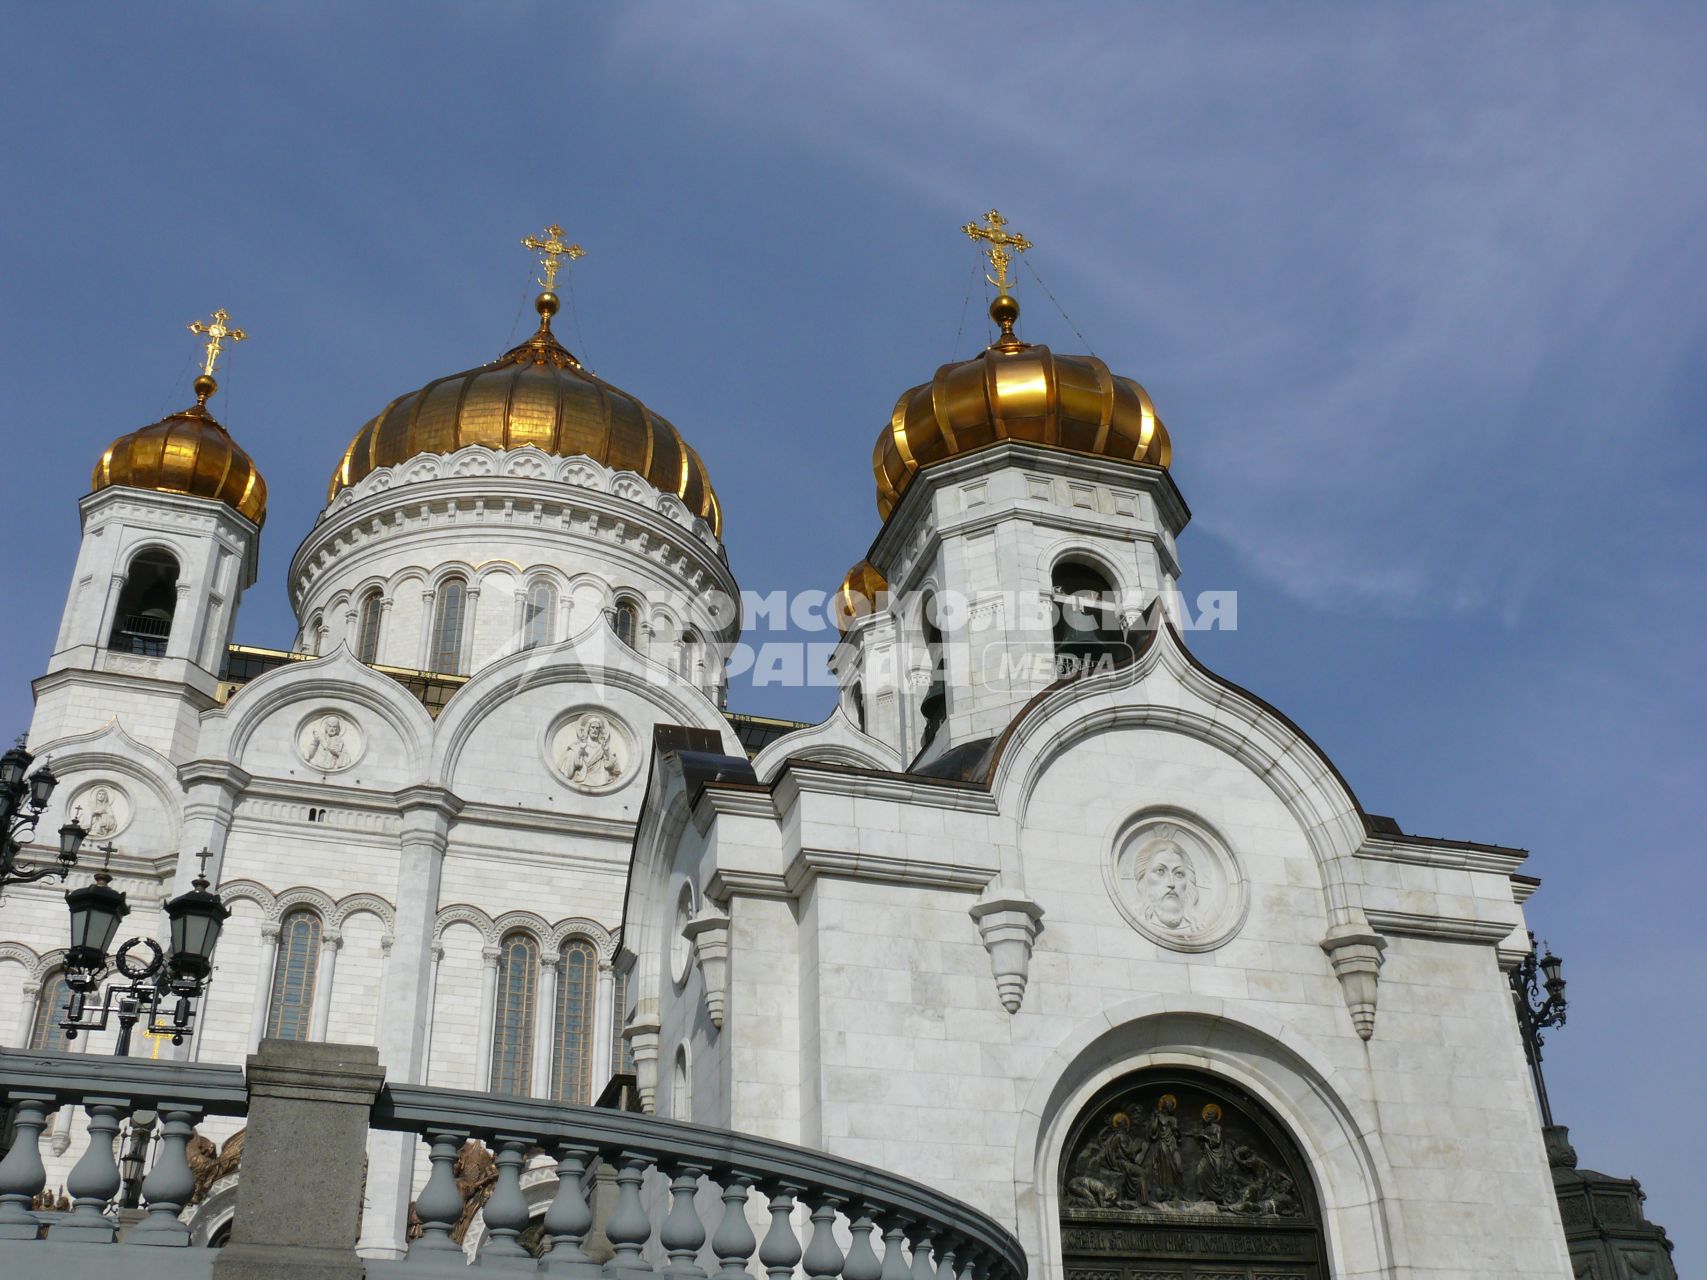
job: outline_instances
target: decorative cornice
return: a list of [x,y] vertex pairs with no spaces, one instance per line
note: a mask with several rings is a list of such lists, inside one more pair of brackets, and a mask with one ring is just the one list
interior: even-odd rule
[[1487,944],[1497,943],[1505,939],[1516,926],[1516,921],[1502,921],[1366,908],[1365,913],[1370,925],[1384,934]]

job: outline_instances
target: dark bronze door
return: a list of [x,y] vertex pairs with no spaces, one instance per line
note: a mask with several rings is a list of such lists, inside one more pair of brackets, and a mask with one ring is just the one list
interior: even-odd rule
[[1060,1179],[1062,1246],[1067,1280],[1315,1280],[1327,1276],[1318,1206],[1311,1176],[1295,1143],[1274,1117],[1247,1092],[1203,1072],[1156,1068],[1132,1074],[1103,1089],[1078,1118],[1069,1136]]

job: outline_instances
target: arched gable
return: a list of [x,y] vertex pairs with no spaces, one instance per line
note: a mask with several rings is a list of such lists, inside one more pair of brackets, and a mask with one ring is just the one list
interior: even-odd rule
[[770,783],[789,759],[899,772],[905,763],[897,752],[885,743],[861,731],[839,703],[829,716],[820,724],[792,732],[770,743],[754,758],[753,768],[760,781]]

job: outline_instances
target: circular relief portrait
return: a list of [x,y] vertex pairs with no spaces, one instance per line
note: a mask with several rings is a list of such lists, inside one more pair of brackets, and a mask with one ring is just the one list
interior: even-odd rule
[[326,773],[337,772],[351,767],[361,758],[366,743],[360,728],[351,717],[340,711],[323,711],[309,716],[299,728],[297,743],[300,757],[309,767]]
[[76,815],[87,833],[86,839],[96,842],[109,840],[121,832],[130,822],[132,811],[129,798],[122,788],[109,781],[96,781],[80,788],[74,795],[67,811]]
[[1179,951],[1207,951],[1227,941],[1243,924],[1247,907],[1246,883],[1235,857],[1220,836],[1205,824],[1178,814],[1166,812],[1140,815],[1122,829],[1105,869],[1109,889],[1120,911],[1134,927],[1157,944]]
[[604,709],[585,708],[572,711],[562,718],[547,737],[548,757],[555,771],[574,788],[584,793],[597,794],[615,790],[631,777],[636,753],[632,733],[624,723]]

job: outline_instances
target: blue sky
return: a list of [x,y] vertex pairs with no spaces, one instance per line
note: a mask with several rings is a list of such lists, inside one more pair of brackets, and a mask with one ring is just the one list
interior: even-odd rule
[[[900,391],[983,341],[982,294],[959,225],[994,204],[1037,243],[1031,262],[1071,320],[1022,272],[1023,335],[1070,351],[1089,348],[1148,387],[1176,442],[1175,475],[1196,517],[1182,542],[1186,590],[1237,589],[1240,629],[1192,638],[1207,663],[1288,711],[1333,756],[1366,805],[1415,831],[1525,845],[1544,883],[1529,918],[1566,958],[1572,1017],[1549,1041],[1549,1085],[1586,1165],[1642,1178],[1686,1274],[1707,1262],[1692,1195],[1701,1182],[1704,851],[1706,361],[1707,11],[1676,6],[1469,6],[489,5],[180,6],[174,14],[8,5],[0,68],[6,207],[0,222],[0,359],[9,472],[0,713],[21,731],[64,598],[90,466],[110,438],[188,402],[195,347],[183,324],[223,304],[253,336],[231,359],[216,406],[273,489],[260,580],[241,609],[239,640],[285,647],[293,634],[282,574],[349,436],[393,395],[495,356],[524,328],[532,265],[515,240],[556,219],[586,246],[564,335],[593,368],[670,417],[703,454],[725,504],[730,561],[746,588],[832,588],[877,530],[869,447]],[[737,689],[737,708],[817,719],[823,690]]]

